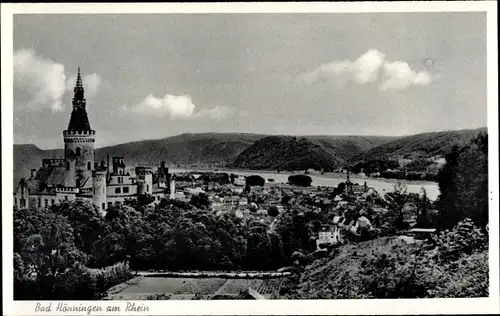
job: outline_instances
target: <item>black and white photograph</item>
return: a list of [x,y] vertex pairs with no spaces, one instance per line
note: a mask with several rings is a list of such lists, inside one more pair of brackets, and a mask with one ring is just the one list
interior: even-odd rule
[[[306,11],[302,12],[141,12],[33,12],[12,14],[10,61],[5,63],[2,47],[2,78],[7,67],[11,82],[4,85],[12,99],[2,99],[2,123],[8,114],[12,130],[2,124],[2,138],[10,136],[10,143],[2,145],[3,191],[3,226],[8,225],[11,245],[2,255],[12,268],[9,272],[13,302],[36,302],[35,312],[86,312],[71,301],[127,301],[127,312],[149,312],[148,301],[211,300],[265,300],[269,301],[470,298],[498,299],[498,117],[490,96],[495,69],[489,63],[488,8],[471,10],[387,12],[380,10],[353,12]],[[5,148],[12,152],[7,165]]]

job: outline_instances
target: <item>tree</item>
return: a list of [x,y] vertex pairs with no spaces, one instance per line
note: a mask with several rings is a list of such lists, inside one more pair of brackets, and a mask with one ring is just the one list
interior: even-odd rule
[[263,177],[256,175],[251,175],[247,177],[246,178],[246,186],[264,186],[265,182],[265,180]]
[[488,137],[486,133],[481,133],[469,143],[461,147],[455,146],[449,154],[445,155],[446,163],[440,171],[438,175],[438,182],[440,190],[440,195],[438,199],[438,204],[440,209],[439,228],[443,229],[447,229],[451,228],[466,217],[470,218],[475,224],[484,230],[488,221]]
[[424,187],[421,187],[421,194],[417,198],[415,202],[416,206],[417,214],[417,222],[416,226],[422,228],[427,228],[434,227],[435,223],[433,222],[434,220],[432,216],[431,211],[432,204],[427,195],[426,191]]
[[404,209],[406,205],[410,200],[409,196],[407,193],[407,187],[399,182],[394,186],[394,192],[388,192],[384,197],[387,202],[389,211],[391,212],[389,220],[391,225],[393,225],[397,228],[403,228],[404,213]]
[[274,217],[278,216],[280,213],[277,207],[273,205],[274,206],[270,206],[268,210],[268,214],[269,216]]
[[76,200],[69,202],[63,202],[59,204],[56,204],[51,207],[51,211],[57,214],[60,214],[66,217],[73,229],[75,246],[90,256],[92,250],[92,246],[101,238],[104,232],[104,221],[96,206],[81,200]]
[[192,204],[194,207],[199,208],[205,209],[209,207],[211,204],[211,202],[210,202],[207,194],[203,193],[199,193],[198,195],[194,195],[191,197],[190,204]]
[[74,232],[68,220],[65,216],[57,214],[46,208],[28,209],[14,213],[15,249],[15,274],[18,278],[15,284],[20,285],[26,282],[31,283],[34,287],[27,293],[19,290],[15,291],[18,296],[33,295],[39,299],[56,299],[56,286],[62,274],[78,262],[85,263],[87,259],[86,255],[75,247],[74,240]]
[[309,176],[301,174],[297,175],[292,175],[288,177],[288,182],[293,185],[306,187],[311,185],[312,181],[312,178]]

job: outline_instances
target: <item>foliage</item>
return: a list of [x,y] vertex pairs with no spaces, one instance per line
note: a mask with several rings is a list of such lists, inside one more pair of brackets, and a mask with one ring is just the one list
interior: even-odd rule
[[256,175],[250,175],[245,178],[246,184],[246,186],[264,186],[265,182],[265,180],[263,177]]
[[[479,229],[473,226],[471,220],[465,220],[457,225],[453,230],[442,233],[436,239],[437,248],[425,243],[408,244],[396,238],[382,238],[343,247],[329,258],[320,259],[307,266],[301,278],[295,282],[295,289],[285,296],[289,298],[302,299],[321,298],[325,299],[394,298],[466,297],[481,297],[488,296],[488,268],[487,241]],[[471,239],[465,238],[470,233]]]
[[312,178],[309,176],[300,174],[298,175],[292,175],[288,177],[288,182],[293,185],[301,186],[305,187],[310,186],[312,182]]
[[124,204],[129,206],[142,213],[144,212],[145,208],[155,200],[153,196],[149,194],[142,194],[135,198],[131,198],[125,199]]
[[190,204],[197,208],[200,208],[207,209],[211,204],[209,200],[208,195],[204,193],[199,193],[198,195],[194,195],[191,197]]
[[444,229],[448,229],[454,226],[460,221],[467,217],[471,219],[480,228],[485,229],[488,219],[488,137],[486,133],[481,133],[473,140],[465,146],[460,147],[456,146],[450,153],[445,156],[446,160],[446,164],[441,170],[438,176],[438,182],[440,190],[440,194],[438,204],[441,211],[439,221],[439,228]]
[[274,217],[278,216],[280,213],[277,207],[273,205],[269,207],[268,212],[269,216]]
[[474,224],[470,219],[467,218],[459,223],[451,230],[447,230],[440,233],[436,241],[439,251],[440,259],[447,262],[454,261],[458,259],[461,255],[465,254],[469,255],[477,251],[484,250],[487,244],[487,236],[482,233]]

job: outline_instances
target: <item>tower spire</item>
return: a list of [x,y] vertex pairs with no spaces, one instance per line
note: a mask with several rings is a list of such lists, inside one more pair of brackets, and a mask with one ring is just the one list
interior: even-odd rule
[[74,89],[74,95],[72,105],[73,105],[73,109],[68,127],[68,130],[78,130],[87,131],[91,130],[90,124],[88,118],[86,110],[86,101],[84,97],[84,91],[83,84],[81,76],[80,67],[78,67],[77,77],[76,82]]
[[78,70],[76,84],[75,91],[76,89],[77,88],[81,88],[83,89],[82,81],[81,79],[80,68],[78,65]]

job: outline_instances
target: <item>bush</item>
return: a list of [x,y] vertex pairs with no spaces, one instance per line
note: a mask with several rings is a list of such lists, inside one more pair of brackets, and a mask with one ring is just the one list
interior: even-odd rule
[[128,265],[123,263],[118,263],[112,266],[101,269],[90,269],[78,263],[61,275],[61,276],[56,285],[56,297],[59,299],[66,299],[89,300],[99,299],[103,297],[106,291],[112,287],[128,280],[132,277],[132,273]]
[[311,185],[312,181],[312,179],[310,176],[304,175],[292,175],[288,177],[288,182],[293,185],[306,187]]
[[453,230],[449,231],[447,230],[440,233],[436,241],[439,251],[440,257],[443,261],[448,262],[456,260],[464,254],[469,255],[476,251],[484,250],[487,245],[487,238],[481,231],[481,230],[474,226],[473,222],[469,219],[465,219],[457,224]]
[[263,177],[256,175],[253,175],[246,177],[245,182],[246,180],[246,186],[264,186],[265,182],[265,180]]

